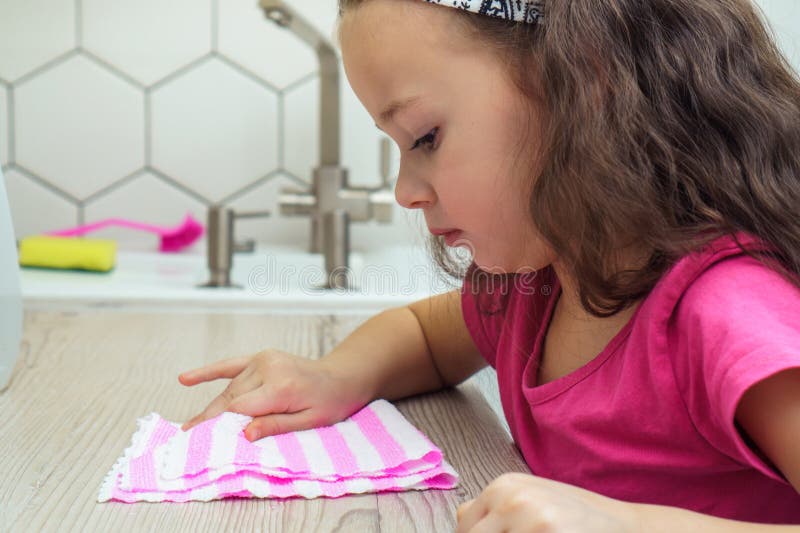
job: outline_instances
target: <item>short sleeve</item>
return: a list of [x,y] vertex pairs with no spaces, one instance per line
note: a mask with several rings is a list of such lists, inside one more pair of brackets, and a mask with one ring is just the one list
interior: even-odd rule
[[745,254],[722,260],[708,268],[688,287],[679,301],[669,329],[669,337],[673,339],[671,356],[678,385],[686,401],[686,406],[697,429],[712,445],[741,464],[755,468],[771,478],[786,482],[785,478],[739,427],[735,420],[735,411],[745,391],[757,383],[784,370],[800,367],[800,289],[777,272]]

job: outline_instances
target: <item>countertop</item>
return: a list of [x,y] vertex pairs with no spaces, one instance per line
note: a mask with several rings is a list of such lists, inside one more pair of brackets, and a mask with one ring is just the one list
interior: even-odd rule
[[22,290],[26,308],[39,310],[72,309],[112,309],[161,312],[169,310],[181,313],[247,311],[255,313],[310,314],[341,313],[366,314],[401,305],[451,290],[460,286],[447,278],[435,267],[424,248],[403,245],[387,246],[372,251],[353,251],[349,257],[349,274],[353,286],[343,289],[318,289],[326,279],[322,254],[311,254],[295,246],[259,246],[251,253],[234,254],[231,276],[234,287],[203,288],[210,277],[204,250],[173,254],[143,251],[124,250],[118,251],[115,269],[106,273],[30,268],[23,268],[21,274]]
[[204,503],[96,503],[100,482],[129,442],[137,418],[155,411],[169,420],[181,421],[196,413],[223,389],[227,380],[185,388],[177,382],[177,373],[226,357],[251,354],[270,346],[315,359],[326,353],[371,315],[280,315],[77,311],[26,311],[22,351],[9,388],[0,395],[0,472],[0,531],[40,531],[63,530],[88,531],[286,531],[423,532],[454,531],[457,504],[476,496],[492,479],[507,471],[530,472],[507,433],[486,400],[474,378],[454,388],[393,402],[408,419],[434,442],[460,475],[460,486],[455,489],[292,500],[227,500]]

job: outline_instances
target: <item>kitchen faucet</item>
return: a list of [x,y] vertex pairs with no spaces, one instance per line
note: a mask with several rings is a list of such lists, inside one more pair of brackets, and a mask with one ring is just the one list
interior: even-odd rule
[[310,253],[323,253],[325,258],[326,282],[323,288],[353,288],[355,284],[349,278],[349,254],[350,250],[349,223],[375,220],[380,223],[391,223],[395,195],[389,183],[390,146],[388,137],[381,140],[381,186],[370,188],[348,186],[348,170],[340,165],[340,150],[339,135],[340,121],[339,60],[333,47],[327,38],[282,0],[260,0],[260,5],[268,19],[290,31],[315,50],[319,59],[320,100],[319,164],[314,170],[310,192],[296,189],[283,189],[279,197],[280,213],[286,216],[306,215],[312,219]]

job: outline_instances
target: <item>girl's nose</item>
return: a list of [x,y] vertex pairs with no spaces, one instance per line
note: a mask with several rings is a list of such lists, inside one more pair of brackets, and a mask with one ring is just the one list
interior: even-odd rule
[[432,188],[425,180],[417,179],[405,174],[401,171],[398,175],[395,187],[395,196],[398,204],[407,209],[423,208],[428,207],[434,203],[435,199],[435,193]]

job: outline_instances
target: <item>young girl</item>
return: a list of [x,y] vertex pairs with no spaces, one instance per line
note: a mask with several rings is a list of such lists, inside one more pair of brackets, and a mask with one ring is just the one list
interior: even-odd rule
[[440,265],[463,278],[462,289],[377,314],[318,362],[274,350],[223,361],[180,375],[185,386],[224,377],[232,379],[225,391],[184,426],[184,430],[227,409],[256,417],[245,432],[249,439],[336,423],[375,398],[397,399],[458,384],[487,364],[496,368],[502,403],[513,437],[534,475],[504,474],[458,508],[458,531],[770,531],[769,523],[800,524],[800,132],[800,85],[770,38],[750,0],[341,0],[339,34],[347,79],[378,126],[396,141],[402,153],[395,197],[404,208],[421,210],[438,244],[469,247],[472,262],[460,272],[441,245],[436,250]]

